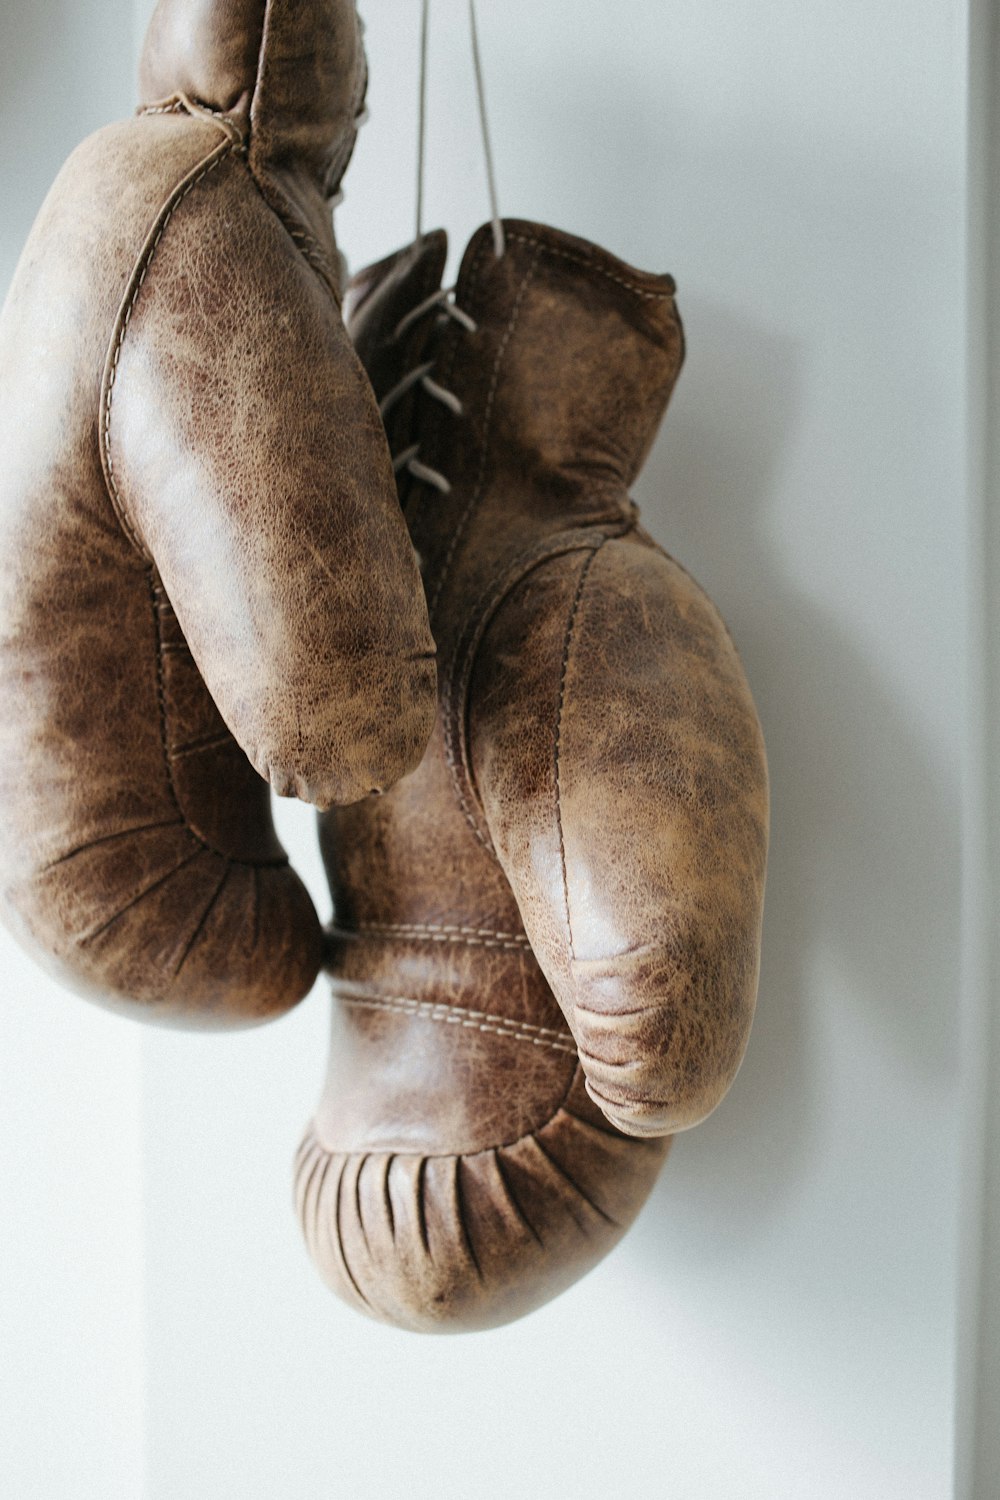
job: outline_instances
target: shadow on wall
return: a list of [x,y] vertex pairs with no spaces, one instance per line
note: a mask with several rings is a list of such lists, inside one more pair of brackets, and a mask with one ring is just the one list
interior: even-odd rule
[[[902,1066],[931,1081],[954,1068],[954,1035],[942,997],[954,981],[956,938],[948,900],[959,874],[958,808],[946,797],[922,733],[845,631],[780,571],[769,544],[766,504],[796,421],[803,376],[795,348],[719,307],[689,302],[682,307],[690,339],[688,369],[636,492],[650,531],[685,563],[684,539],[697,537],[699,554],[717,559],[709,590],[719,595],[749,676],[767,739],[772,789],[772,829],[758,1011],[745,1064],[727,1100],[706,1124],[678,1141],[645,1215],[649,1246],[663,1241],[649,1220],[668,1221],[681,1200],[693,1226],[705,1228],[699,1255],[734,1254],[804,1174],[815,1142],[812,1099],[846,1083],[827,1081],[821,1021],[828,999],[817,986],[815,973],[834,970],[884,1051],[898,1050]],[[725,1244],[718,1243],[720,1213],[727,1219]]]

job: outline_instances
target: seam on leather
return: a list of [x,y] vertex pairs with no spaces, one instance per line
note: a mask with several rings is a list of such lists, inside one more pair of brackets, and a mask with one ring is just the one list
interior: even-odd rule
[[518,320],[524,298],[533,276],[538,257],[537,251],[523,275],[508,322],[500,341],[495,358],[483,418],[483,429],[476,480],[472,494],[457,524],[442,566],[434,593],[429,604],[429,613],[432,618],[450,573],[453,562],[473,514],[485,490],[493,412],[503,361]]
[[[313,1217],[313,1233],[314,1241],[318,1244],[320,1212],[322,1197],[332,1162],[332,1158],[328,1158],[325,1162],[321,1162],[318,1175],[311,1180],[317,1182]],[[331,1241],[331,1250],[334,1248]],[[342,1164],[341,1175],[343,1170]]]
[[172,818],[152,820],[139,825],[117,830],[110,834],[98,835],[70,848],[64,853],[40,866],[36,873],[41,876],[45,875],[82,854],[125,838],[136,837],[148,832],[161,830],[165,828],[180,828],[186,830],[186,824],[183,819]]
[[151,115],[161,115],[185,112],[181,97],[179,95],[159,104],[140,107],[136,112],[139,117]]
[[[296,1194],[297,1200],[301,1177],[306,1173],[304,1185],[301,1189],[301,1202],[296,1203],[297,1213],[308,1243],[309,1239],[309,1229],[306,1218],[312,1186],[323,1160],[322,1147],[317,1139],[315,1143],[319,1148],[319,1154],[313,1156],[312,1148],[305,1154],[296,1169],[295,1180]],[[327,1153],[327,1168],[331,1153]]]
[[621,1230],[623,1227],[607,1214],[581,1186],[565,1167],[546,1150],[541,1140],[536,1135],[535,1142],[536,1147],[556,1174],[569,1184],[581,1200],[585,1203],[603,1220],[615,1229]]
[[442,722],[444,745],[454,791],[464,816],[480,842],[493,858],[497,858],[488,829],[472,771],[468,724],[468,692],[479,647],[493,619],[511,593],[537,568],[561,555],[602,545],[607,540],[627,535],[635,521],[630,518],[611,529],[600,529],[594,526],[558,533],[526,549],[517,555],[494,588],[470,615],[449,666],[438,678],[443,681],[442,702]]
[[[288,863],[288,858],[256,861],[236,858],[211,844],[193,825],[184,807],[177,789],[169,746],[168,723],[163,665],[161,612],[157,597],[157,585],[154,579],[154,570],[149,568],[146,575],[152,612],[156,645],[156,684],[161,746],[169,794],[187,832],[196,840],[203,850],[224,861],[227,867],[258,868],[284,868]],[[167,599],[161,583],[159,587]]]
[[423,1001],[403,996],[367,996],[335,994],[338,1003],[353,1008],[383,1010],[412,1016],[422,1019],[498,1035],[577,1056],[577,1050],[570,1033],[442,1002]]
[[581,254],[551,245],[547,242],[528,235],[515,232],[507,234],[508,242],[518,242],[537,247],[546,254],[568,260],[584,267],[589,271],[623,287],[638,297],[645,300],[672,300],[676,294],[674,289],[657,291],[645,290],[629,279],[617,275]]
[[272,179],[267,180],[266,186],[257,175],[248,161],[247,166],[249,177],[268,210],[276,217],[308,264],[326,288],[339,312],[341,305],[341,296],[338,279],[327,255],[318,241],[299,221],[287,197]]
[[532,1222],[519,1200],[503,1164],[503,1158],[499,1151],[494,1151],[493,1160],[493,1165],[507,1201],[511,1206],[518,1220],[524,1227],[538,1246],[544,1250],[544,1243],[536,1227]]
[[462,944],[484,947],[531,950],[527,934],[497,931],[455,925],[358,923],[354,928],[332,923],[329,929],[337,938],[349,938],[382,937]]
[[371,1255],[371,1248],[366,1227],[364,1222],[361,1191],[361,1177],[369,1157],[369,1153],[363,1153],[359,1161],[355,1175],[354,1192],[356,1222],[361,1232],[367,1254]]
[[230,156],[243,148],[226,132],[227,138],[193,168],[174,188],[159,211],[133,269],[116,320],[102,378],[101,404],[103,416],[99,426],[99,447],[108,495],[115,514],[126,536],[141,556],[150,563],[149,555],[128,519],[117,487],[111,451],[111,427],[112,407],[120,358],[129,324],[157,248],[174,213],[188,195],[205,177]]
[[227,729],[210,735],[206,735],[176,747],[169,752],[170,761],[174,761],[228,744],[232,737]]
[[587,580],[595,559],[602,545],[603,540],[593,550],[582,565],[567,623],[562,659],[554,745],[555,793],[555,807],[558,836],[565,911],[569,941],[570,963],[575,959],[575,952],[569,896],[567,867],[561,803],[561,765],[560,758],[562,723],[564,709],[566,680],[574,633],[580,605]]
[[422,1158],[418,1163],[415,1190],[418,1229],[423,1249],[431,1260],[426,1211],[425,1188],[426,1158]]
[[216,885],[184,947],[173,970],[172,979],[177,980],[183,968],[204,932],[209,919],[232,873],[232,864],[226,860],[221,876]]
[[[312,268],[322,280],[339,310],[341,306],[341,292],[337,270],[317,240],[298,220],[287,197],[272,179],[268,178],[266,191],[248,156],[248,172],[264,201],[279,220]],[[256,71],[248,109],[248,152],[254,137],[255,110],[264,78],[269,23],[272,12],[272,0],[265,0],[261,14],[261,28]]]
[[456,1156],[454,1163],[454,1184],[453,1189],[455,1208],[455,1215],[461,1230],[467,1252],[480,1283],[484,1283],[484,1276],[474,1244],[468,1217],[465,1195],[461,1186],[463,1157]]
[[[472,1151],[428,1152],[397,1150],[374,1150],[368,1147],[363,1154],[370,1156],[384,1155],[387,1160],[387,1173],[396,1158],[431,1160],[450,1160],[460,1157],[465,1160],[511,1150],[526,1141],[534,1139],[554,1124],[558,1116],[563,1113],[575,1123],[587,1124],[565,1107],[579,1078],[585,1078],[579,1060],[571,1072],[569,1082],[550,1115],[539,1125],[514,1138]],[[310,1136],[315,1147],[328,1156],[356,1156],[362,1154],[361,1150],[339,1148],[327,1146],[317,1133],[315,1116],[307,1127],[299,1153]],[[625,1143],[630,1144],[634,1138],[628,1136]]]
[[145,898],[164,886],[201,854],[199,849],[195,849],[169,870],[139,891],[100,924],[75,940],[78,947],[84,948],[102,936],[123,916],[142,902]]
[[376,1309],[365,1294],[351,1269],[347,1255],[347,1249],[341,1229],[341,1198],[343,1187],[343,1171],[338,1182],[336,1204],[336,1222],[338,1243],[343,1266],[351,1284],[354,1288],[363,1305],[373,1316],[377,1316]]
[[[344,1177],[347,1166],[347,1157],[344,1158],[338,1176],[332,1220],[333,1228],[330,1227],[330,1213],[326,1215],[329,1243],[334,1250],[334,1240],[333,1229],[336,1231],[336,1251],[345,1275],[350,1285],[365,1308],[374,1313],[374,1309],[361,1288],[350,1267],[341,1227],[341,1205]],[[318,1235],[320,1207],[325,1180],[325,1172],[317,1193],[316,1208],[316,1230]]]
[[217,109],[193,98],[184,92],[180,91],[153,105],[141,106],[136,110],[136,117],[141,118],[150,115],[184,114],[194,119],[204,119],[219,126],[231,141],[241,146],[245,146],[245,132],[229,112]]

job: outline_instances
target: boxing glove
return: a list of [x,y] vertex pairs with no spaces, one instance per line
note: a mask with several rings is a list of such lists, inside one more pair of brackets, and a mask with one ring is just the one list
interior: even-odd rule
[[586,1271],[620,1237],[648,1194],[672,1133],[696,1124],[720,1101],[742,1058],[755,1001],[768,820],[765,750],[749,690],[728,633],[703,591],[641,530],[628,490],[654,437],[683,358],[671,279],[641,274],[588,243],[534,224],[509,222],[500,258],[487,228],[471,241],[453,296],[441,291],[445,238],[434,234],[356,279],[348,322],[382,404],[411,533],[422,563],[440,661],[439,717],[422,766],[385,797],[326,813],[320,834],[333,895],[333,1037],[326,1089],[296,1161],[297,1204],[307,1242],[325,1280],[355,1305],[405,1328],[450,1330],[494,1326],[537,1306]]
[[267,785],[323,806],[386,787],[419,761],[434,722],[435,668],[424,599],[372,390],[344,330],[330,205],[353,145],[367,77],[354,0],[159,0],[140,63],[144,105],[133,120],[101,130],[73,153],[48,196],[22,255],[0,322],[0,886],[7,923],[70,986],[146,1017],[209,1025],[257,1021],[286,1010],[310,989],[320,964],[322,933],[311,902],[273,834]]

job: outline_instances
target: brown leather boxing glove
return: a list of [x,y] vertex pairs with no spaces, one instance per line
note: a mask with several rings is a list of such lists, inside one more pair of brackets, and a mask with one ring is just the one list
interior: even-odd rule
[[408,522],[422,562],[441,663],[439,719],[423,765],[386,797],[326,814],[321,835],[335,903],[333,1041],[326,1092],[296,1162],[298,1208],[311,1252],[330,1286],[373,1315],[415,1329],[464,1329],[499,1324],[543,1302],[583,1273],[620,1237],[647,1195],[673,1132],[694,1125],[723,1097],[743,1054],[755,1000],[768,823],[766,764],[759,725],[737,656],[717,612],[692,579],[641,531],[628,491],[657,430],[683,357],[671,279],[641,274],[588,243],[534,224],[509,222],[501,259],[486,228],[469,245],[453,299],[440,291],[446,242],[435,234],[356,279],[349,326],[382,401]]
[[311,988],[321,957],[319,920],[273,833],[266,784],[324,806],[386,787],[420,760],[434,721],[435,666],[420,577],[399,508],[386,441],[370,386],[343,328],[330,203],[352,149],[367,76],[354,0],[159,0],[140,67],[144,106],[134,120],[99,131],[72,154],[45,202],[22,257],[0,321],[0,882],[7,922],[65,980],[98,999],[141,1007],[142,1015],[208,1025],[259,1020],[289,1008]]

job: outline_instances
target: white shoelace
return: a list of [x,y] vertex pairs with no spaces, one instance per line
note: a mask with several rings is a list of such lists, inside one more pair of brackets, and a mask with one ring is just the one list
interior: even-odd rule
[[[479,116],[484,153],[495,252],[498,258],[505,253],[505,235],[499,212],[494,163],[485,94],[485,83],[480,50],[475,0],[468,0],[471,46]],[[430,0],[422,0],[417,148],[416,229],[415,237],[418,242],[423,236],[424,180],[425,174],[428,55]]]
[[[506,245],[503,225],[499,213],[494,164],[486,106],[484,77],[479,43],[475,0],[469,0],[470,32],[478,107],[484,151],[494,247],[498,259],[505,255]],[[416,242],[422,241],[425,173],[428,57],[430,0],[422,0],[418,105],[416,207]],[[384,419],[400,399],[417,386],[459,418],[465,409],[459,396],[433,379],[434,361],[427,361],[408,371],[382,399],[379,410]],[[437,290],[403,316],[394,330],[394,339],[399,340],[413,325],[436,308],[440,318],[450,318],[470,333],[475,333],[478,326],[475,320],[455,303],[455,287]],[[444,474],[421,461],[419,440],[402,451],[393,460],[394,473],[405,470],[417,480],[430,485],[444,495],[450,492],[451,484]]]

